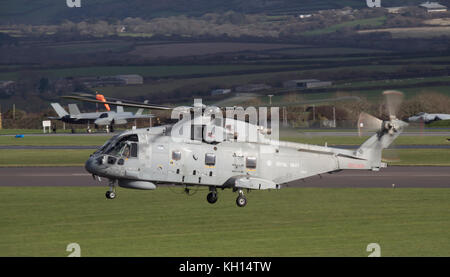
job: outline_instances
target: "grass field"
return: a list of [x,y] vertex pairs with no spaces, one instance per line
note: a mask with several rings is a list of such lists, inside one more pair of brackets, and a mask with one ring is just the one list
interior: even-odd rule
[[[138,74],[144,77],[157,78],[175,77],[185,75],[189,75],[222,74],[228,74],[234,72],[261,70],[272,70],[276,71],[283,70],[283,68],[292,68],[294,65],[264,65],[239,64],[235,65],[189,65],[145,66],[105,66],[79,67],[41,70],[39,69],[33,70],[33,73],[51,78],[61,78],[87,76],[105,76],[125,74]],[[21,70],[0,73],[0,78],[5,79],[17,80],[21,74]],[[301,68],[300,64],[298,67]]]
[[14,150],[7,150],[0,150],[0,166],[4,167],[8,166],[12,167],[35,166],[82,166],[94,151],[92,150]]
[[0,145],[12,145],[16,146],[20,145],[27,146],[100,146],[104,144],[112,136],[92,136],[88,135],[84,136],[26,136],[25,134],[24,138],[15,138],[15,136],[0,136]]
[[397,79],[380,80],[360,82],[356,82],[334,85],[333,87],[342,89],[354,87],[367,87],[383,85],[409,85],[420,84],[426,82],[446,82],[450,81],[450,77],[449,76],[446,76],[442,77],[435,77],[419,78]]
[[426,27],[415,27],[393,28],[387,28],[367,30],[357,31],[360,33],[364,34],[380,32],[389,32],[393,38],[429,38],[450,35],[450,26],[434,26]]
[[384,24],[386,20],[386,16],[380,16],[382,17],[370,18],[366,19],[354,20],[349,21],[334,25],[326,28],[305,32],[304,35],[318,35],[332,33],[346,27],[355,27],[359,25],[359,26],[366,27],[376,27],[381,26]]
[[[336,72],[344,70],[357,70],[371,72],[376,75],[379,72],[393,72],[400,68],[398,65],[387,66],[381,65],[365,65],[363,66],[339,67],[311,70],[294,70],[284,71],[279,67],[277,72],[273,66],[272,69],[276,72],[264,73],[250,73],[246,74],[191,78],[168,80],[164,80],[151,83],[147,83],[141,86],[129,86],[125,91],[123,87],[107,86],[99,88],[99,91],[103,93],[106,97],[136,97],[140,96],[151,97],[155,95],[182,89],[191,86],[201,86],[202,88],[223,87],[227,88],[229,87],[253,83],[258,83],[277,78],[280,79],[292,78],[292,76],[301,76],[304,74],[312,74]],[[371,92],[376,98],[379,98],[381,91],[376,91],[375,93]],[[173,99],[170,104],[177,104]],[[328,98],[328,95],[322,98]],[[359,92],[354,95],[359,95]]]
[[190,197],[174,193],[175,188],[159,188],[155,191],[139,191],[120,189],[118,198],[113,201],[106,200],[104,196],[105,187],[0,187],[0,256],[67,256],[66,248],[69,243],[77,242],[81,248],[81,256],[335,256],[369,256],[365,249],[369,243],[378,243],[381,247],[381,256],[449,256],[448,233],[450,226],[449,201],[450,191],[446,189],[285,189],[278,191],[261,191],[248,194],[249,204],[244,209],[236,207],[234,202],[236,195],[228,190],[220,193],[219,201],[214,205],[208,204],[205,199],[206,191],[202,191]]
[[388,149],[383,151],[383,158],[390,165],[427,166],[450,166],[450,149],[398,149],[392,150]]

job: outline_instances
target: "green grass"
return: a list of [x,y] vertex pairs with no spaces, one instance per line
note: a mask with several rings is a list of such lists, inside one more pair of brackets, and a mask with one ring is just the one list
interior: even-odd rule
[[[183,90],[187,87],[192,86],[200,87],[203,91],[215,87],[221,87],[228,88],[234,86],[252,83],[258,83],[277,78],[282,79],[290,78],[294,75],[300,76],[304,74],[332,73],[344,70],[359,70],[376,73],[377,72],[395,72],[400,66],[394,65],[390,66],[378,65],[366,65],[361,66],[329,68],[313,70],[300,70],[264,73],[255,73],[209,77],[189,78],[168,80],[151,83],[147,83],[141,86],[130,86],[126,88],[114,86],[107,86],[97,89],[106,96],[115,97],[134,97],[143,96],[150,97],[153,95],[179,90]],[[336,93],[320,93],[319,95],[327,99],[330,95],[334,96]],[[379,98],[382,91],[377,91],[370,94]],[[174,100],[171,100],[171,104],[175,105]],[[310,94],[312,98],[315,94]],[[359,95],[357,92],[353,94]]]
[[339,84],[332,86],[335,88],[340,88],[342,89],[356,87],[370,87],[375,86],[398,85],[411,85],[415,84],[420,85],[421,83],[430,82],[446,82],[450,81],[450,77],[446,76],[444,77],[438,77],[416,78],[400,79],[380,80],[372,81],[356,82],[343,84]]
[[93,153],[93,150],[14,150],[9,150],[2,149],[0,152],[0,166],[11,166],[9,167],[18,166],[79,166],[84,164],[89,157],[89,155]]
[[354,20],[345,22],[328,27],[321,29],[305,32],[304,35],[320,35],[332,33],[346,27],[355,27],[359,25],[361,26],[368,27],[366,26],[374,27],[383,26],[386,20],[386,16],[382,16],[380,17],[370,18],[366,19]]
[[383,158],[391,165],[403,165],[418,166],[422,165],[429,166],[450,166],[450,149],[398,149],[392,150],[388,149],[383,151]]
[[129,49],[133,44],[129,42],[123,41],[109,41],[105,40],[103,41],[97,41],[78,43],[63,43],[50,46],[46,47],[46,50],[51,51],[57,54],[79,54],[96,53],[100,51],[105,52],[109,51],[112,52],[121,52]]
[[205,201],[206,190],[201,191],[191,197],[173,192],[181,192],[181,188],[159,188],[155,191],[140,191],[119,189],[117,199],[111,201],[104,198],[105,187],[0,187],[0,235],[0,256],[67,256],[66,248],[69,243],[77,242],[81,248],[81,256],[308,256],[346,256],[367,257],[370,253],[366,252],[367,245],[374,242],[381,245],[381,256],[449,256],[448,233],[450,226],[449,201],[450,191],[446,189],[303,189],[288,188],[277,191],[258,191],[248,194],[248,207],[238,209],[234,202],[236,195],[228,190],[220,193],[219,200],[214,206]]
[[[277,64],[269,65],[250,65],[252,64],[222,65],[183,65],[151,66],[102,66],[80,67],[53,69],[37,69],[32,71],[37,75],[52,78],[62,78],[88,76],[104,76],[126,74],[138,74],[145,77],[158,78],[173,77],[185,75],[193,75],[197,74],[201,75],[216,74],[225,74],[233,72],[251,71],[258,70],[271,70],[278,71],[284,68],[292,68],[294,65],[281,65]],[[0,73],[0,79],[16,80],[20,77],[21,70]],[[74,46],[55,46],[55,50],[51,51],[66,51],[70,52],[71,47],[77,49],[84,46]],[[92,49],[87,49],[83,51],[95,51]],[[302,68],[301,63],[297,67]]]
[[[302,48],[291,49],[279,50],[273,50],[269,52],[288,55],[295,55],[311,57],[312,56],[335,55],[361,54],[380,53],[388,53],[389,51],[373,49],[361,48],[357,48],[335,47],[313,47],[309,48],[306,47]],[[324,60],[328,60],[328,56],[327,58]],[[346,57],[345,60],[349,60]]]
[[[8,135],[27,134],[43,134],[43,130],[41,129],[1,129],[0,131],[0,135]],[[57,130],[57,133],[71,133],[71,129],[68,127],[67,126],[66,130],[61,129],[61,128]],[[86,129],[77,129],[79,128],[75,129],[76,133],[86,133]],[[48,133],[48,128],[47,131]]]
[[[404,93],[406,99],[413,97],[419,94],[428,93],[438,93],[450,96],[450,92],[447,86],[442,86],[437,85],[437,86],[418,87],[410,88],[396,88],[396,90],[399,90]],[[379,101],[382,97],[382,93],[384,89],[368,89],[362,88],[359,90],[354,90],[347,92],[344,88],[338,90],[341,92],[345,92],[349,95],[363,97],[370,101]],[[335,96],[335,93],[319,93],[323,95],[322,98],[326,98]],[[382,84],[385,85],[387,84]]]
[[0,131],[0,135],[9,135],[26,134],[42,134],[44,130],[40,129],[1,129]]
[[25,134],[24,138],[15,138],[15,136],[0,136],[0,145],[12,145],[17,146],[21,145],[26,146],[100,146],[104,144],[111,136],[88,136],[90,135],[82,136],[26,136]]
[[440,121],[435,121],[428,124],[427,126],[433,128],[440,128],[444,127],[449,128],[450,126],[450,120],[438,120]]

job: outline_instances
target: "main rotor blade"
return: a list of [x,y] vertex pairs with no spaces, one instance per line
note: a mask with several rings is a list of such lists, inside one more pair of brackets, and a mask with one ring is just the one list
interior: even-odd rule
[[389,91],[384,91],[383,94],[385,96],[386,100],[386,105],[387,111],[391,119],[395,119],[401,104],[403,100],[403,93],[399,91],[391,90]]
[[101,101],[94,99],[89,98],[80,96],[62,96],[62,98],[69,99],[77,100],[79,101],[95,103],[106,104],[118,106],[130,107],[137,108],[151,109],[160,110],[169,110],[173,109],[171,107],[156,105],[140,103],[135,103],[123,102],[121,103],[109,101]]
[[358,130],[359,136],[361,136],[363,131],[364,132],[377,131],[381,129],[383,121],[371,115],[364,112],[362,112],[359,117],[358,122]]
[[[142,104],[142,102],[135,101],[122,99],[110,97],[109,96],[104,98],[109,101],[120,101],[125,103],[134,104]],[[96,94],[82,93],[72,93],[72,96],[77,96],[94,100],[99,100],[96,98]],[[146,99],[147,103],[144,100],[144,104],[146,104],[149,102]]]

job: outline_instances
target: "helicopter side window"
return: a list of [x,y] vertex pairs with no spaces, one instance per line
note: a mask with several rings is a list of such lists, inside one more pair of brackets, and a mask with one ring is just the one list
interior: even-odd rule
[[256,157],[247,157],[246,160],[246,167],[249,169],[256,169],[257,163]]
[[214,166],[216,162],[216,158],[215,154],[212,154],[208,153],[206,154],[205,155],[205,165],[212,166]]
[[131,157],[133,158],[137,158],[138,154],[138,147],[137,143],[131,143]]
[[138,147],[137,143],[133,143],[125,142],[122,148],[120,152],[119,150],[119,155],[125,158],[137,158],[138,152]]
[[181,152],[179,151],[173,151],[172,154],[172,160],[173,160],[177,161],[181,159]]
[[126,158],[129,158],[130,156],[130,146],[129,144],[125,144],[122,149],[121,153],[123,153],[120,155]]

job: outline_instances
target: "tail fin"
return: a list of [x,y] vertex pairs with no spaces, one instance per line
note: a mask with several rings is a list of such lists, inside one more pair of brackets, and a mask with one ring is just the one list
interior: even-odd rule
[[[138,109],[135,115],[142,115],[144,109],[143,108],[139,108],[141,109]],[[147,104],[148,102],[148,100],[146,100],[145,99],[144,104]]]
[[69,114],[64,109],[59,103],[58,103],[51,103],[51,105],[60,118],[64,117],[65,116]]
[[365,113],[361,115],[358,121],[358,126],[359,132],[361,135],[361,130],[366,128],[370,129],[377,130],[377,133],[364,142],[355,154],[358,157],[365,159],[372,170],[376,170],[381,167],[385,167],[386,165],[381,163],[382,154],[382,150],[388,147],[400,134],[408,124],[396,118],[397,111],[400,109],[404,94],[398,91],[389,90],[383,92],[384,98],[385,96],[387,112],[389,116],[389,120],[383,121]]
[[401,134],[404,129],[408,125],[407,123],[397,119],[392,120],[383,122],[382,127],[378,132],[367,140],[358,148],[356,152],[356,156],[364,159],[368,160],[371,168],[375,170],[381,167],[383,167],[381,162],[382,156],[382,150],[390,146],[395,139]]
[[[123,113],[124,111],[124,110],[123,106],[117,106],[117,113]],[[116,101],[116,103],[121,104],[119,103],[123,103],[120,101]]]
[[81,113],[79,109],[76,104],[71,104],[67,105],[69,106],[69,114],[72,115],[79,115]]

